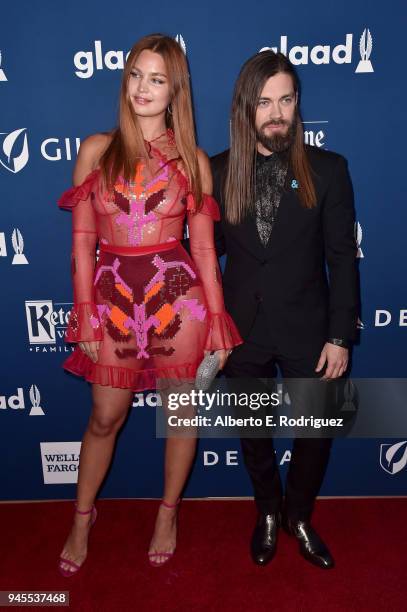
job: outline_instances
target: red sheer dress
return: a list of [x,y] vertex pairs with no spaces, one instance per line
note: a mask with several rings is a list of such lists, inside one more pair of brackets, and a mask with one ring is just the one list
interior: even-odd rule
[[[96,364],[77,347],[64,364],[65,370],[83,376],[90,382],[138,391],[156,388],[158,380],[183,381],[192,380],[206,350],[229,349],[242,342],[237,328],[225,309],[219,268],[214,247],[213,220],[220,218],[217,203],[211,196],[204,195],[201,209],[196,213],[193,197],[188,192],[188,183],[182,171],[182,163],[175,145],[172,132],[168,131],[149,144],[149,163],[139,163],[132,181],[127,183],[120,177],[111,192],[104,188],[100,171],[93,171],[80,186],[71,188],[60,197],[59,206],[73,212],[72,272],[74,291],[74,303],[66,336],[68,342],[101,341]],[[191,258],[180,243],[186,216],[189,229]],[[95,266],[97,244],[101,250]]]

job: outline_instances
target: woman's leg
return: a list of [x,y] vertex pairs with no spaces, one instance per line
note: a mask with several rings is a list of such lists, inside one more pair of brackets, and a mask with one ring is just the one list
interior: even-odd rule
[[[166,440],[164,473],[165,479],[163,500],[169,505],[175,505],[181,494],[190,473],[196,450],[196,427],[186,427],[172,432],[168,427]],[[168,557],[157,554],[152,557],[154,553],[164,552],[173,553],[176,546],[176,530],[177,507],[170,508],[161,504],[159,508],[156,520],[154,533],[150,544],[149,553],[150,559],[156,564],[161,564],[168,560]],[[177,411],[177,416],[192,417],[196,411],[191,406],[181,408],[181,412]],[[179,386],[174,391],[178,393],[190,391],[192,387],[184,384],[181,390]],[[168,417],[169,413],[166,407],[166,400],[167,394],[161,393],[164,408]]]
[[[83,438],[80,456],[77,496],[77,508],[81,511],[89,510],[93,504],[99,488],[105,476],[110,464],[117,434],[126,417],[133,394],[131,390],[113,388],[96,384],[92,386],[93,406],[87,429]],[[88,534],[92,515],[75,513],[73,525],[60,556],[69,560],[80,566],[86,559]],[[62,563],[62,568],[71,571],[72,567]]]

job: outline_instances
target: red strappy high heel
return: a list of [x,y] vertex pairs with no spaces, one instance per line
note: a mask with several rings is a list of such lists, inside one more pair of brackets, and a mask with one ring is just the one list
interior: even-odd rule
[[[174,555],[175,549],[171,552],[154,552],[148,553],[149,560],[150,564],[154,567],[160,567],[169,561],[172,556]],[[166,508],[172,509],[178,506],[180,502],[180,498],[179,497],[175,504],[169,504],[163,500],[160,505]],[[153,557],[164,557],[164,561],[159,562],[152,560]]]
[[[77,573],[83,564],[79,565],[72,561],[64,558],[60,557],[58,565],[58,568],[61,575],[67,578],[72,576]],[[77,508],[77,503],[75,503],[76,510],[75,510],[77,514],[86,515],[92,513],[92,515],[90,527],[92,527],[96,520],[97,516],[97,511],[95,505],[92,505],[91,509],[86,511],[79,511]],[[68,570],[61,566],[65,564],[73,568],[72,570]]]

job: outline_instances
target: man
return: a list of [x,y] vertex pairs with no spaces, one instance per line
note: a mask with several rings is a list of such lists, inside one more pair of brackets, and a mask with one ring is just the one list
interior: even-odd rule
[[[251,57],[243,66],[236,84],[232,106],[231,149],[212,158],[215,196],[220,204],[222,218],[216,227],[217,254],[228,253],[223,283],[226,307],[235,321],[245,343],[233,350],[224,372],[230,378],[275,377],[277,363],[284,378],[309,379],[322,390],[330,385],[327,381],[341,377],[347,369],[350,343],[355,338],[359,296],[354,233],[353,193],[345,159],[337,154],[304,145],[304,137],[299,111],[299,82],[293,66],[284,55],[268,50]],[[298,539],[300,553],[310,562],[322,568],[333,568],[334,561],[328,549],[310,523],[315,498],[321,486],[330,454],[331,440],[326,438],[298,437],[294,439],[283,504],[282,488],[271,437],[257,439],[242,438],[242,453],[253,485],[258,517],[251,543],[252,558],[257,564],[266,565],[276,552],[277,533],[281,523],[286,532]]]

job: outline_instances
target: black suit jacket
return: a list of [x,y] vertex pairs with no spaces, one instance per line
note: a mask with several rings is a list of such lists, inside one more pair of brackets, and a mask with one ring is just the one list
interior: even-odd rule
[[312,209],[304,208],[299,199],[292,172],[288,170],[285,190],[280,202],[277,218],[268,244],[265,248],[259,239],[254,215],[247,217],[240,225],[231,225],[225,221],[223,187],[226,174],[228,150],[211,158],[214,183],[214,196],[220,205],[221,221],[215,224],[215,241],[218,255],[227,254],[223,283],[226,308],[234,319],[243,338],[249,333],[260,301],[266,312],[273,342],[281,353],[294,358],[318,353],[328,338],[355,339],[359,304],[358,272],[356,262],[357,247],[354,235],[355,221],[352,186],[345,158],[335,153],[307,146],[306,152],[311,165],[317,196],[317,206]]

